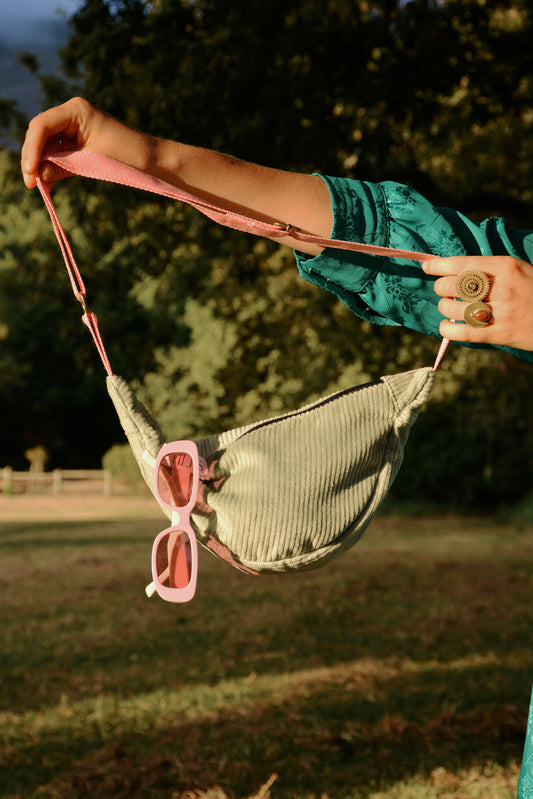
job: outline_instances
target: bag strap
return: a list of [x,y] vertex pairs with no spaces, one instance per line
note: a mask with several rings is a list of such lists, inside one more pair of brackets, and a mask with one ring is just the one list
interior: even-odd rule
[[[103,155],[87,151],[68,151],[44,156],[41,163],[50,162],[73,175],[107,181],[156,194],[189,204],[215,222],[235,230],[273,239],[289,236],[294,240],[327,248],[341,249],[390,258],[395,257],[420,262],[428,260],[433,255],[412,251],[326,238],[310,234],[283,222],[264,222],[242,214],[224,209],[180,188],[128,165]],[[60,246],[75,297],[82,305],[84,313],[81,319],[89,329],[108,375],[112,375],[111,367],[99,331],[96,315],[88,310],[85,286],[68,241],[55,210],[48,185],[38,176],[37,185],[47,208]],[[438,367],[449,342],[443,339],[434,367]]]
[[79,270],[67,237],[61,225],[51,197],[49,186],[37,175],[37,185],[50,216],[52,223],[62,254],[75,298],[79,301],[83,309],[82,320],[89,330],[108,376],[114,376],[111,367],[99,329],[97,317],[88,307],[85,284]]
[[280,238],[289,235],[295,240],[323,247],[349,250],[388,257],[397,257],[422,262],[432,257],[430,254],[326,238],[310,234],[283,222],[264,222],[236,212],[229,211],[200,198],[189,192],[109,157],[86,151],[72,151],[45,156],[43,161],[49,161],[74,175],[107,181],[157,194],[189,204],[209,218],[219,224],[239,231],[270,238]]

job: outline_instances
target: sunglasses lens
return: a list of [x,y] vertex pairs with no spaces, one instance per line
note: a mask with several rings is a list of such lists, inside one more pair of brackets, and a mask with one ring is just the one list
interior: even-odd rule
[[193,488],[193,460],[190,454],[177,452],[164,457],[160,464],[157,477],[159,494],[164,502],[169,506],[178,508],[186,506],[191,499]]
[[173,530],[162,537],[158,545],[156,556],[157,576],[160,582],[166,587],[182,589],[188,587],[191,581],[192,567],[192,552],[189,534],[178,530]]

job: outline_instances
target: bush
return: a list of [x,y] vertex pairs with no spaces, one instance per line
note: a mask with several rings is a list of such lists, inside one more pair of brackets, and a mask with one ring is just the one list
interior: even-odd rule
[[115,444],[105,453],[102,459],[102,467],[110,471],[114,479],[124,481],[133,486],[138,484],[142,478],[140,472],[139,467],[129,445],[125,444]]

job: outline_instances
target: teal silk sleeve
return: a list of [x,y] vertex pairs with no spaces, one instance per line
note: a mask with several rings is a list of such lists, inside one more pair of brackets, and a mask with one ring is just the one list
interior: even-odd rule
[[533,693],[532,695],[527,726],[526,737],[517,793],[517,799],[530,799],[533,795]]
[[[533,256],[533,232],[509,230],[502,218],[491,218],[478,225],[456,211],[436,207],[416,191],[402,184],[387,182],[376,184],[348,179],[321,176],[330,191],[334,221],[331,238],[434,254],[441,257],[456,255],[509,255],[531,261]],[[404,326],[420,332],[437,336],[442,317],[437,307],[439,298],[433,290],[434,277],[424,275],[419,263],[397,258],[388,258],[326,248],[320,255],[313,257],[297,252],[296,258],[300,276],[338,296],[354,314],[374,324]],[[533,353],[501,347],[519,357],[533,362]]]

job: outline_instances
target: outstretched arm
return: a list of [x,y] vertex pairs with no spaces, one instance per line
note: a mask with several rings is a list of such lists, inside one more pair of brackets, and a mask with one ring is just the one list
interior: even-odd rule
[[[42,156],[63,150],[89,150],[114,158],[233,211],[244,213],[265,221],[280,221],[322,237],[330,237],[332,225],[331,201],[326,185],[318,176],[287,172],[250,163],[210,150],[154,137],[135,131],[112,117],[98,110],[82,98],[74,98],[63,104],[45,111],[30,122],[21,154],[21,166],[25,184],[29,188],[34,188]],[[67,175],[51,164],[43,166],[42,179],[51,183]],[[321,251],[317,247],[294,242],[288,237],[275,240],[313,255]]]

